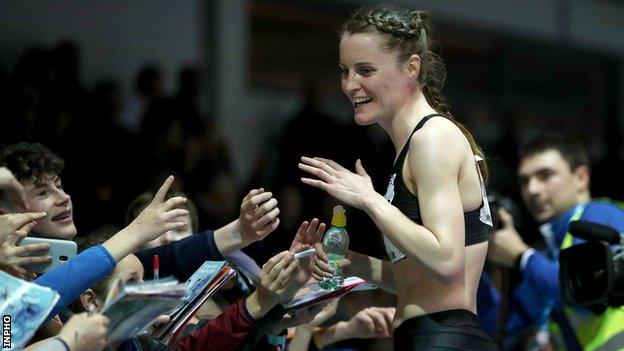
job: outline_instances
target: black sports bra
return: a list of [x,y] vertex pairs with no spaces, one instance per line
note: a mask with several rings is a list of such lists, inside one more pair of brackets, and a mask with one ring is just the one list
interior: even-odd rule
[[[437,116],[441,116],[438,114],[432,114],[426,116],[417,124],[397,158],[393,167],[393,173],[390,179],[385,198],[410,219],[422,226],[418,197],[411,193],[405,184],[402,174],[402,170],[409,147],[411,136],[417,131],[431,118]],[[482,202],[480,207],[474,210],[464,213],[465,229],[465,246],[477,244],[488,240],[492,227],[492,221],[483,183],[481,178],[482,198]],[[393,263],[406,257],[384,234],[384,242],[389,258]],[[481,174],[479,170],[480,179]]]

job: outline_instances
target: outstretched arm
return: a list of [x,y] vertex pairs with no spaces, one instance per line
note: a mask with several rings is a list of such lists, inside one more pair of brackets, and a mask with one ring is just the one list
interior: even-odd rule
[[159,255],[161,262],[161,276],[174,275],[179,281],[185,281],[207,260],[223,260],[225,256],[243,248],[256,241],[261,240],[275,230],[279,224],[277,200],[272,197],[272,193],[261,188],[251,190],[242,201],[239,218],[224,226],[214,231],[209,230],[165,245],[135,253],[142,263],[145,270],[145,279],[152,279],[153,255]]
[[[134,252],[137,248],[152,240],[167,231],[186,225],[185,221],[177,221],[177,218],[187,214],[187,210],[175,209],[176,206],[184,202],[185,198],[175,197],[164,202],[165,196],[173,181],[173,177],[169,177],[164,183],[152,201],[139,215],[132,223],[102,244],[89,248],[70,260],[44,274],[34,282],[40,285],[50,287],[57,291],[61,297],[48,317],[49,319],[61,309],[73,301],[84,291],[112,271],[117,263],[130,253]],[[71,279],[78,276],[82,279]]]

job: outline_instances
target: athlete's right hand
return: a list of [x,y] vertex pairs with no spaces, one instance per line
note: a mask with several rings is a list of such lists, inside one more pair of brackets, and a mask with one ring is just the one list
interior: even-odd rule
[[317,157],[311,158],[303,156],[298,166],[302,170],[317,178],[312,178],[302,177],[301,180],[304,184],[310,185],[323,190],[336,199],[353,207],[360,209],[364,209],[368,200],[382,196],[375,191],[371,178],[362,165],[361,160],[357,160],[355,166],[356,173],[352,172],[339,164],[332,160]]

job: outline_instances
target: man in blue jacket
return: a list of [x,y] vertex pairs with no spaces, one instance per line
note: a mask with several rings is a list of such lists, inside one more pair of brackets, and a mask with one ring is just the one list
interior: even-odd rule
[[[592,200],[590,194],[590,171],[587,153],[580,142],[569,137],[557,134],[543,134],[533,138],[522,146],[519,155],[518,177],[522,199],[533,218],[541,224],[539,228],[546,244],[546,250],[537,250],[527,245],[515,229],[512,217],[503,210],[499,211],[502,227],[492,237],[488,259],[506,267],[519,269],[522,274],[522,282],[514,289],[510,304],[510,312],[505,328],[508,335],[518,335],[520,330],[530,327],[538,330],[537,337],[529,342],[539,345],[560,339],[559,344],[569,349],[621,349],[624,345],[624,327],[614,328],[615,323],[622,324],[622,310],[611,310],[597,316],[586,310],[564,308],[561,301],[558,259],[560,249],[580,243],[580,239],[572,238],[568,231],[569,222],[583,220],[610,226],[624,233],[624,211],[618,205],[606,200]],[[557,322],[559,333],[549,333],[550,321]]]

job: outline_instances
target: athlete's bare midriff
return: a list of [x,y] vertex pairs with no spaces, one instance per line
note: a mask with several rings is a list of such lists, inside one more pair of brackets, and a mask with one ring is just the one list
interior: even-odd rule
[[393,274],[396,287],[397,299],[396,313],[393,324],[395,328],[407,319],[421,315],[452,309],[466,309],[476,314],[476,293],[487,250],[487,242],[477,244],[465,247],[465,268],[464,275],[450,284],[443,284],[416,262],[413,262],[406,258],[392,265]]

